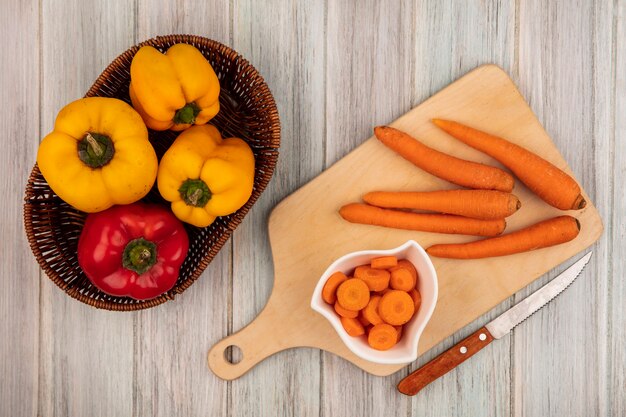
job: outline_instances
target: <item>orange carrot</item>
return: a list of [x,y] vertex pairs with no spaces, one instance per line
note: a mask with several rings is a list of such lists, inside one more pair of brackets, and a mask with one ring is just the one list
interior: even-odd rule
[[389,288],[385,288],[384,290],[380,291],[373,292],[372,295],[378,295],[382,296],[392,290]]
[[369,287],[361,279],[352,278],[341,283],[337,290],[337,302],[345,309],[359,312],[358,311],[364,308],[368,304],[370,297]]
[[414,278],[412,274],[406,268],[400,267],[401,268],[396,267],[391,271],[391,275],[389,283],[391,288],[395,290],[401,290],[407,292],[414,288],[416,283]]
[[403,326],[394,326],[395,329],[397,333],[397,342],[395,343],[399,342],[402,336],[403,330]]
[[340,305],[338,301],[336,301],[334,305],[335,312],[340,316],[342,317],[351,318],[356,318],[360,312],[356,311],[350,310],[344,308]]
[[514,213],[521,207],[521,203],[517,197],[509,193],[491,190],[445,190],[443,191],[421,192],[384,192],[380,191],[367,193],[363,196],[363,200],[368,204],[383,208],[412,209],[433,211],[464,216],[479,219],[499,219],[507,217]]
[[416,313],[419,309],[421,305],[421,294],[417,289],[413,288],[408,293],[409,295],[412,299],[414,303],[415,309]]
[[347,276],[341,272],[336,272],[330,276],[326,282],[322,290],[322,297],[326,303],[330,304],[334,304],[336,300],[336,291],[339,285],[343,282],[347,280]]
[[364,335],[365,331],[363,326],[358,320],[354,318],[350,318],[342,317],[341,322],[344,328],[349,335],[354,337]]
[[502,233],[506,226],[505,219],[491,220],[482,220],[453,215],[412,213],[380,208],[358,203],[344,205],[339,212],[342,217],[349,222],[401,229],[450,234],[460,234],[482,236],[496,236]]
[[531,190],[547,203],[562,210],[577,210],[585,207],[586,202],[581,193],[581,189],[574,179],[556,166],[532,152],[507,140],[469,127],[453,121],[434,119],[433,123],[452,136],[466,144],[489,155],[507,167]]
[[387,288],[389,283],[390,277],[390,272],[386,270],[374,269],[369,266],[360,266],[355,269],[354,274],[356,278],[361,280],[365,282],[368,287],[370,291],[381,291]]
[[392,325],[402,325],[410,320],[414,313],[414,303],[410,296],[405,291],[392,290],[385,294],[378,303],[378,314],[383,320],[385,322]]
[[372,327],[369,331],[368,338],[368,342],[371,347],[375,349],[383,351],[391,348],[397,343],[398,335],[397,331],[394,327],[390,325],[385,323],[381,323]]
[[396,266],[398,261],[396,257],[394,256],[383,256],[385,257],[380,257],[372,259],[371,262],[371,267],[374,269],[388,269]]
[[414,265],[409,261],[405,259],[398,261],[398,267],[401,267],[406,269],[410,272],[413,277],[413,278],[417,285],[418,274],[416,269]]
[[429,255],[438,257],[464,259],[474,259],[501,256],[524,252],[556,245],[570,241],[578,235],[580,230],[580,224],[578,220],[570,216],[561,216],[543,221],[523,229],[496,238],[492,238],[461,244],[440,244],[431,246],[427,250]]
[[382,320],[377,311],[379,302],[382,297],[378,295],[371,296],[368,304],[361,312],[362,316],[371,324],[376,325],[382,323]]
[[363,315],[363,311],[365,310],[361,310],[359,313],[358,318],[359,321],[363,326],[365,328],[371,324]]
[[425,145],[403,132],[387,126],[379,126],[374,129],[376,137],[384,144],[412,163],[425,171],[445,180],[464,187],[476,189],[492,189],[509,192],[513,189],[514,179],[510,174],[498,168],[457,158],[436,150]]

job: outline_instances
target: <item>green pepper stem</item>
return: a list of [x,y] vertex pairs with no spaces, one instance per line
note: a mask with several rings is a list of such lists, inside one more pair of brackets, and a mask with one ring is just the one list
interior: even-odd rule
[[88,143],[89,146],[95,155],[99,157],[103,155],[104,152],[102,148],[95,139],[90,132],[88,132],[85,137],[85,139]]
[[122,256],[122,263],[123,267],[139,274],[142,274],[146,272],[156,263],[157,253],[157,249],[156,244],[143,238],[138,238],[127,243]]
[[83,138],[77,142],[77,148],[79,159],[86,165],[92,168],[99,168],[109,163],[113,157],[115,153],[113,142],[108,136],[99,133],[91,132],[87,132]]
[[173,120],[175,124],[193,124],[196,118],[201,110],[199,106],[192,102],[193,103],[188,103],[183,107],[181,109],[177,110],[174,116]]
[[199,179],[188,179],[182,183],[178,190],[182,200],[189,206],[200,207],[204,207],[212,197],[212,193],[211,191],[205,182]]

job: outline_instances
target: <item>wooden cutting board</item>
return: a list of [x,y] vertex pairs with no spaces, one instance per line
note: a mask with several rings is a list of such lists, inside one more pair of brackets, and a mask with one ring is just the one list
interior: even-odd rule
[[[477,238],[471,237],[397,230],[346,223],[336,212],[343,204],[360,201],[360,196],[371,190],[426,191],[456,187],[417,168],[388,149],[372,137],[320,175],[281,202],[273,211],[269,220],[269,234],[275,269],[274,288],[267,305],[255,320],[242,330],[220,341],[209,351],[208,362],[212,372],[224,379],[236,379],[269,355],[285,349],[302,346],[319,348],[337,354],[372,374],[384,376],[401,369],[404,365],[379,365],[362,360],[348,350],[328,322],[310,308],[311,294],[320,276],[334,260],[349,252],[366,249],[389,249],[413,239],[425,247],[438,243],[466,242]],[[571,174],[569,167],[509,77],[498,66],[486,65],[472,71],[390,124],[414,136],[429,146],[461,158],[500,166],[497,162],[448,136],[429,122],[435,117],[455,120],[506,138],[540,155]],[[439,281],[439,298],[435,311],[420,340],[418,349],[421,354],[483,314],[551,269],[594,243],[601,235],[603,228],[598,212],[585,193],[588,204],[584,210],[568,213],[579,218],[582,232],[576,239],[564,245],[511,256],[478,260],[456,260],[433,258]],[[508,219],[506,233],[563,213],[540,200],[517,181],[513,192],[522,200],[523,207]],[[239,346],[243,359],[235,365],[227,361],[223,352],[230,345]]]

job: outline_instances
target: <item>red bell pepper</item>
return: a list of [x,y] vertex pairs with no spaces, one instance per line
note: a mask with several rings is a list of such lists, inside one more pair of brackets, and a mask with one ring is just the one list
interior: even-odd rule
[[114,206],[104,211],[88,215],[81,233],[78,245],[78,261],[85,274],[96,287],[108,294],[116,296],[128,296],[135,299],[143,300],[153,298],[171,289],[177,281],[179,271],[188,251],[188,237],[182,223],[167,209],[161,206],[141,203],[135,203],[128,205]]

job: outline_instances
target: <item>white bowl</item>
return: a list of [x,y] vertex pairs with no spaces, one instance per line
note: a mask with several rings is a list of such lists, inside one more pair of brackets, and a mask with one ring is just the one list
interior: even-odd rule
[[[340,258],[331,264],[321,277],[313,293],[311,304],[312,309],[324,316],[332,325],[348,348],[359,357],[372,362],[383,364],[403,364],[415,361],[418,355],[417,349],[420,337],[435,308],[438,296],[438,286],[436,272],[430,258],[422,247],[413,240],[409,240],[404,244],[396,248],[387,250],[367,250],[350,253]],[[333,273],[340,271],[348,275],[358,266],[369,263],[373,258],[389,255],[395,256],[399,259],[408,259],[416,268],[419,275],[417,288],[422,298],[421,306],[414,316],[403,328],[403,334],[400,342],[390,349],[385,351],[381,351],[371,348],[368,344],[365,336],[355,337],[348,335],[342,325],[339,317],[332,306],[326,303],[322,298],[322,289],[327,280]]]

